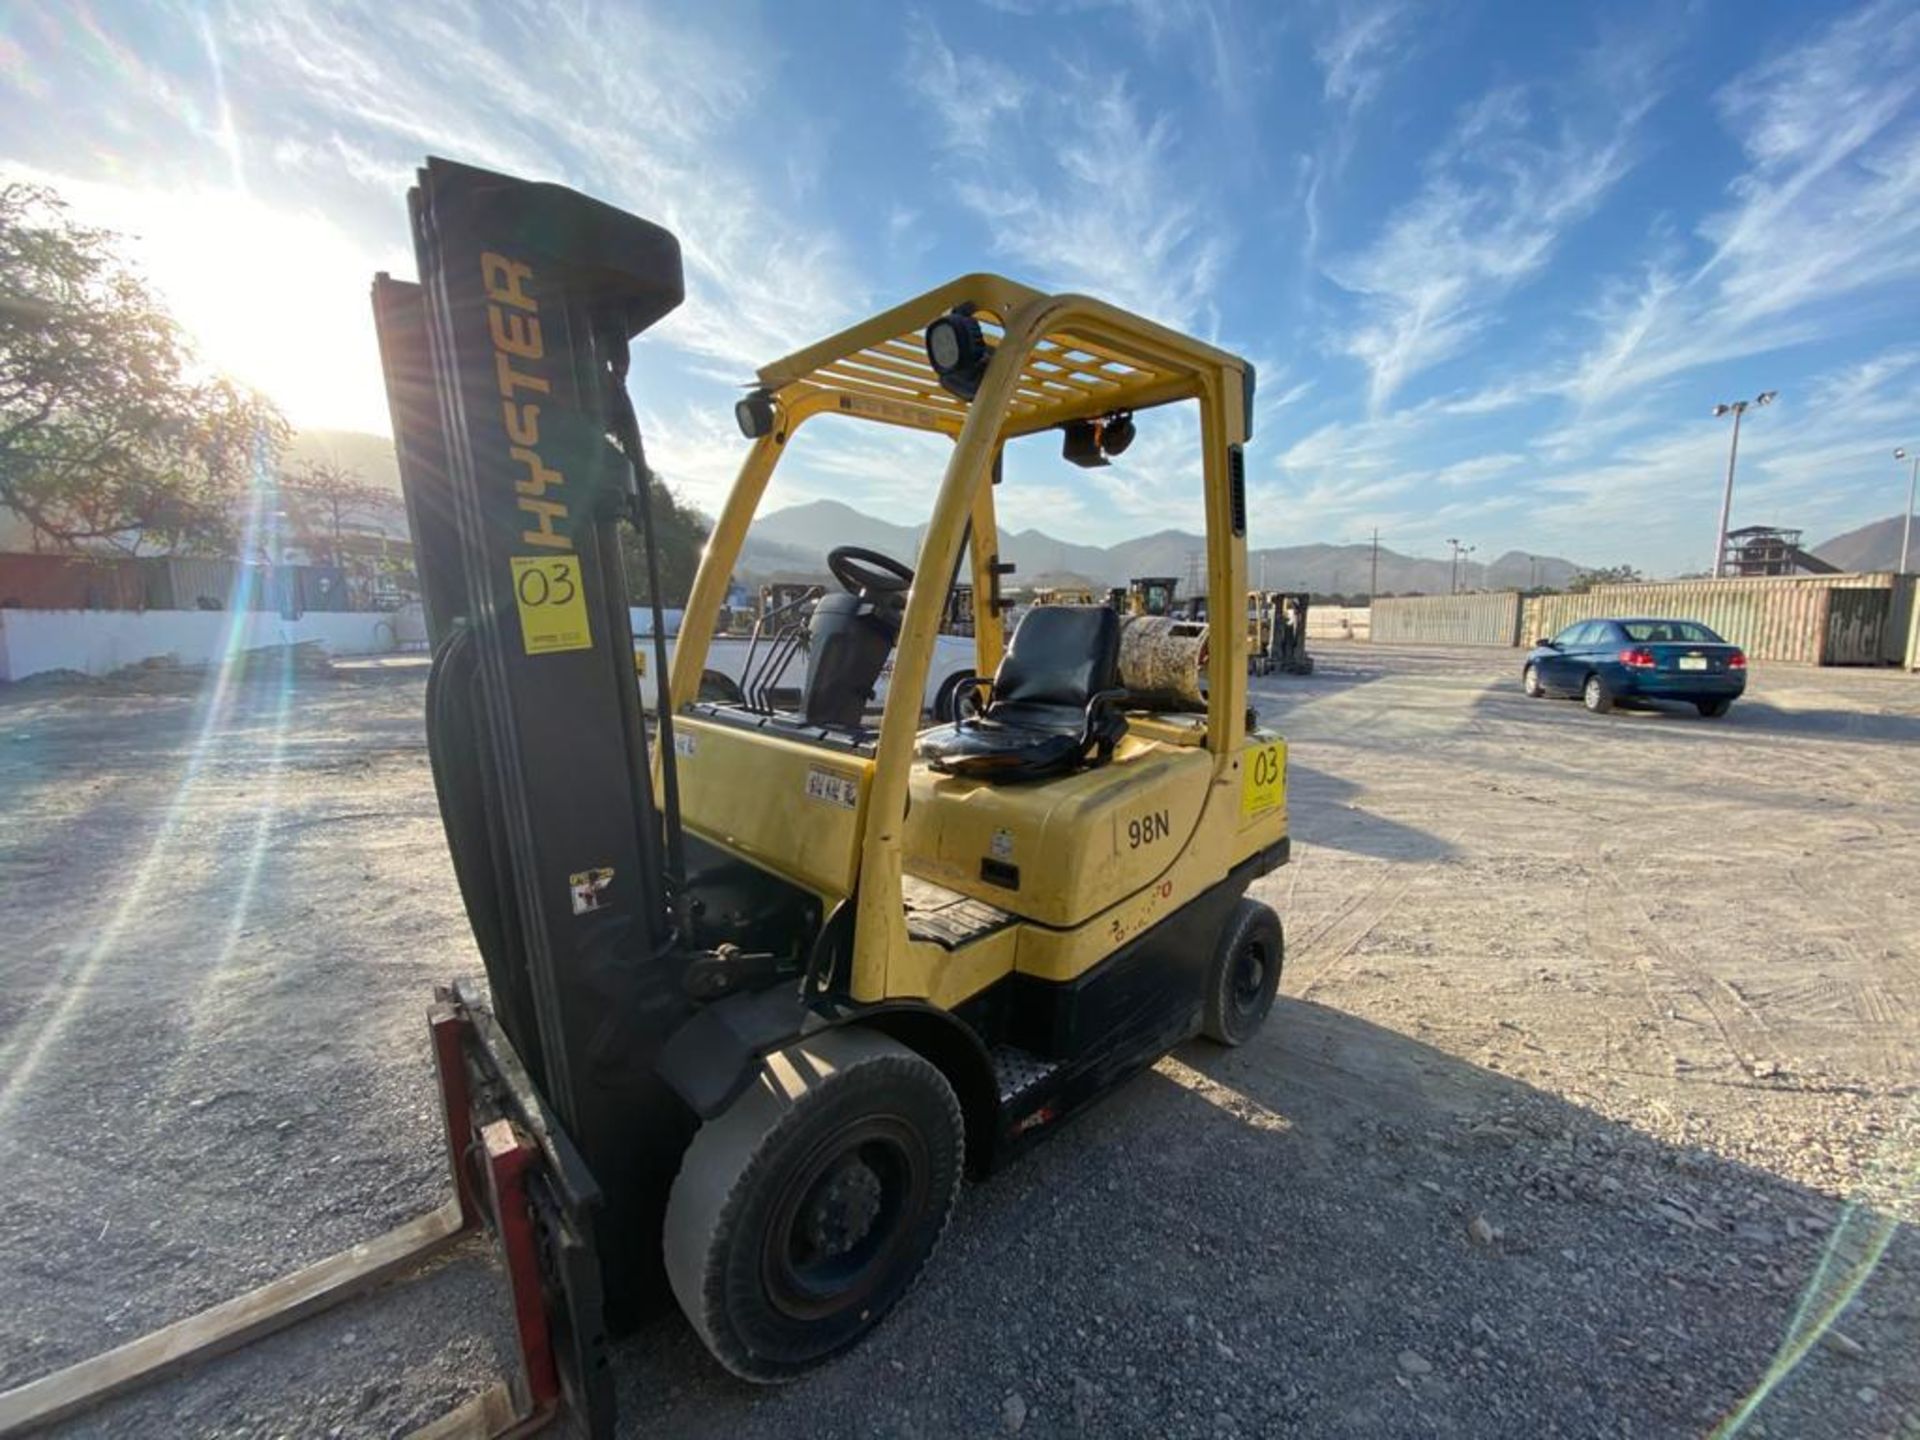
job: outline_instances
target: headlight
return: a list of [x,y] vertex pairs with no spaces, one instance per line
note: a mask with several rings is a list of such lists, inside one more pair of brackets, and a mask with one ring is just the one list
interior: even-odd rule
[[774,425],[775,409],[772,397],[763,390],[756,390],[737,402],[735,408],[736,423],[745,438],[756,440],[769,433]]
[[925,333],[925,345],[928,359],[943,388],[959,398],[970,401],[976,393],[993,353],[969,307],[957,307],[929,324]]

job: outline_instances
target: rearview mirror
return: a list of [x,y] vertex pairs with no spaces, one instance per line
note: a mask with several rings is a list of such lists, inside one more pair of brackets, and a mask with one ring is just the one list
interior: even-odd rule
[[1551,638],[1541,637],[1534,642],[1535,646],[1541,648],[1557,648],[1555,643]]

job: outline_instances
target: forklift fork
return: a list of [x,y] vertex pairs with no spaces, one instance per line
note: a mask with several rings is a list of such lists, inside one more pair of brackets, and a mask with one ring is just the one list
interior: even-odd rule
[[429,1019],[455,1194],[446,1202],[391,1231],[84,1361],[0,1393],[0,1440],[31,1433],[157,1380],[175,1376],[418,1270],[423,1263],[484,1226],[495,1233],[511,1290],[522,1372],[510,1382],[501,1380],[415,1433],[415,1440],[496,1440],[529,1435],[550,1427],[596,1440],[612,1433],[612,1392],[604,1361],[597,1265],[592,1256],[588,1213],[599,1197],[577,1156],[541,1108],[519,1062],[488,1012],[455,990],[441,992]]

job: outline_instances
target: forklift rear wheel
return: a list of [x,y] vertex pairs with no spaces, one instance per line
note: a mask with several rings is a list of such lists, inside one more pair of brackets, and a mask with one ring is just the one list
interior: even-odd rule
[[909,1289],[940,1240],[957,1194],[964,1159],[964,1125],[957,1099],[942,1073],[921,1056],[883,1035],[854,1026],[818,1034],[768,1058],[757,1081],[723,1113],[696,1132],[670,1194],[663,1234],[667,1275],[681,1307],[716,1358],[743,1379],[764,1383],[787,1380],[852,1345],[881,1320]]
[[1223,1045],[1239,1046],[1258,1032],[1274,1002],[1284,958],[1284,937],[1278,915],[1266,905],[1243,897],[1231,912],[1222,930],[1209,971],[1202,1032]]

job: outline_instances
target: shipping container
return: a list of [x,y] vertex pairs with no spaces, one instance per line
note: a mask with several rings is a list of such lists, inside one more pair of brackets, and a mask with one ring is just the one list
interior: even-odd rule
[[1823,665],[1883,664],[1897,657],[1896,636],[1905,619],[1911,585],[1883,572],[1821,576],[1735,578],[1598,587],[1586,593],[1543,596],[1526,602],[1523,640],[1551,637],[1569,625],[1585,619],[1627,616],[1651,616],[1696,620],[1741,647],[1754,659]]
[[143,608],[145,597],[140,562],[129,557],[24,553],[0,553],[0,607],[49,610],[135,610]]
[[1908,619],[1906,633],[1904,664],[1909,671],[1920,672],[1920,593],[1916,592],[1912,577],[1908,577]]
[[1479,645],[1512,647],[1519,642],[1522,598],[1512,591],[1478,594],[1375,599],[1371,607],[1370,637],[1374,642],[1398,644]]
[[1309,640],[1367,640],[1370,635],[1370,609],[1364,606],[1344,606],[1316,605],[1309,608],[1307,634]]

